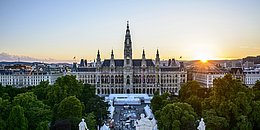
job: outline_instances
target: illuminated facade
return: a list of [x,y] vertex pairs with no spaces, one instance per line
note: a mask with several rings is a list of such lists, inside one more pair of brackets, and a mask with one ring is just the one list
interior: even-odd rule
[[100,57],[100,52],[98,51],[96,60],[93,65],[88,65],[83,63],[76,68],[71,74],[76,75],[77,79],[85,83],[92,84],[96,86],[96,93],[99,95],[117,94],[124,93],[132,93],[137,94],[145,93],[151,95],[153,95],[155,91],[159,91],[160,93],[169,92],[173,93],[177,95],[180,89],[182,83],[187,82],[187,73],[185,70],[182,62],[175,61],[174,59],[170,60],[166,63],[164,61],[160,61],[159,53],[158,49],[154,60],[146,58],[144,49],[143,51],[141,59],[133,59],[132,54],[132,44],[129,26],[128,22],[125,36],[124,47],[124,59],[115,59],[114,54],[112,49],[110,59],[105,59],[103,62]]

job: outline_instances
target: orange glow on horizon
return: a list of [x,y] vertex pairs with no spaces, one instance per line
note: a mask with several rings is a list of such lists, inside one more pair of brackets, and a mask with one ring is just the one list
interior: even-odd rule
[[206,59],[201,59],[200,61],[203,63],[207,63],[209,61]]

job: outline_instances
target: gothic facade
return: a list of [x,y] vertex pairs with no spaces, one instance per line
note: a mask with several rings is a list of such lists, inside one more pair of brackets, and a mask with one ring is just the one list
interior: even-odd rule
[[141,59],[133,59],[132,54],[132,44],[129,26],[129,24],[127,21],[127,27],[125,36],[124,47],[124,59],[115,59],[114,54],[112,50],[110,59],[101,60],[99,49],[96,58],[96,62],[87,64],[83,59],[77,67],[75,63],[75,68],[72,72],[73,75],[76,75],[77,79],[85,83],[92,84],[96,86],[96,93],[99,95],[117,94],[128,93],[132,93],[136,94],[145,93],[152,95],[157,91],[161,92],[159,93],[169,92],[177,95],[180,89],[182,83],[187,82],[187,73],[185,70],[182,62],[175,61],[174,59],[167,61],[160,61],[159,51],[158,49],[154,60],[146,58],[144,49],[143,51]]

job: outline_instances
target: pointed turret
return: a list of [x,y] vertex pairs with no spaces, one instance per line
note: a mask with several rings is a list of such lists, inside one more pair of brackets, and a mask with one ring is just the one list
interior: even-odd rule
[[127,26],[126,33],[126,37],[127,35],[130,36],[129,21],[127,21]]
[[96,66],[99,67],[101,66],[101,61],[99,49],[98,51],[96,61]]
[[111,52],[110,67],[114,67],[115,65],[114,59],[113,48]]
[[160,63],[160,61],[159,52],[157,48],[156,58],[155,59],[155,63],[156,67],[159,67]]
[[143,48],[142,61],[142,67],[146,67],[146,63],[145,52]]
[[145,52],[143,48],[142,59],[145,59]]

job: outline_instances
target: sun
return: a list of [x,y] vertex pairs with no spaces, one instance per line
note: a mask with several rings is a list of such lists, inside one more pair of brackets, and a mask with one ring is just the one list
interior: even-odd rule
[[204,63],[207,63],[209,61],[206,59],[201,59],[200,61]]
[[203,63],[207,63],[210,58],[209,54],[204,52],[198,52],[196,55],[196,59],[202,62]]
[[201,48],[197,48],[193,50],[194,54],[193,55],[195,60],[198,60],[202,62],[203,63],[207,63],[208,61],[209,60],[213,58],[212,50],[211,52],[210,49],[205,49],[207,48],[199,47]]
[[217,59],[216,58],[217,53],[216,50],[218,48],[209,43],[205,42],[206,43],[195,43],[188,47],[188,49],[191,53],[191,56],[193,60],[197,60],[201,62],[201,63],[205,63],[209,62],[209,60]]

